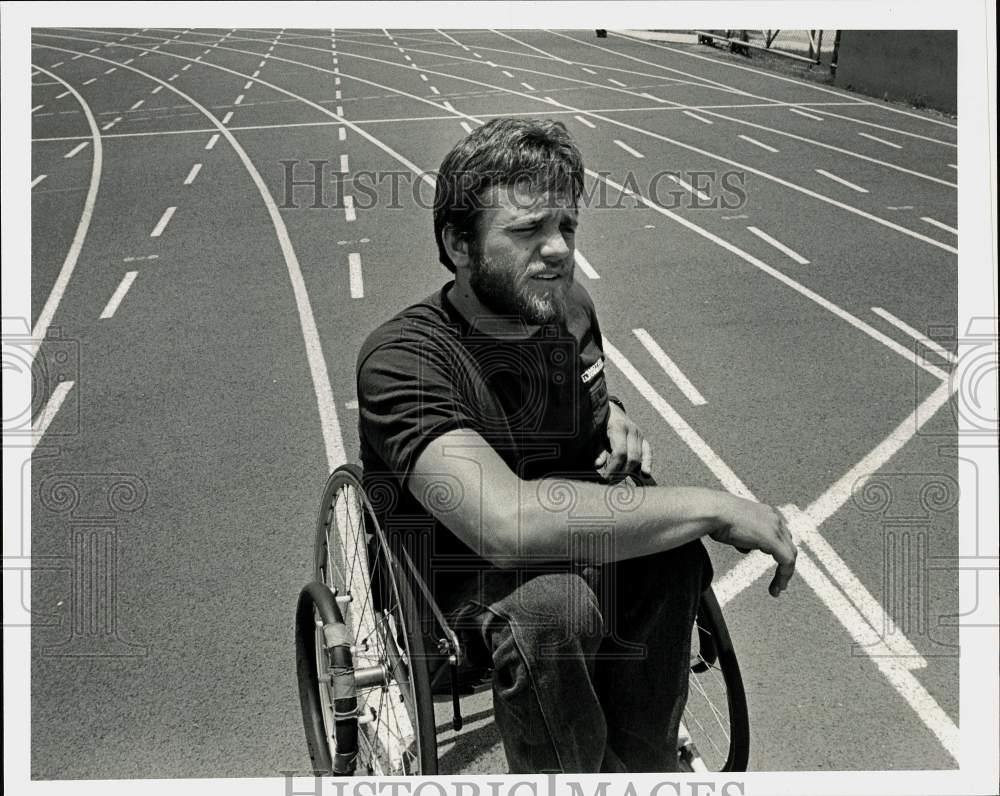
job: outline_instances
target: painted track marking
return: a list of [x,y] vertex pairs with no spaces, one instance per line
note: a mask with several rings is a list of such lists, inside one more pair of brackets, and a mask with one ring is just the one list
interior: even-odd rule
[[32,423],[33,443],[36,447],[47,430],[75,383],[71,380],[59,382],[48,399],[44,407]]
[[188,174],[183,182],[184,185],[188,185],[192,184],[200,171],[202,167],[202,163],[195,163],[190,170]]
[[360,253],[349,253],[349,277],[350,293],[351,297],[355,299],[364,297],[363,277],[361,259]]
[[176,206],[171,206],[166,209],[150,234],[150,237],[160,237],[171,219],[176,210]]
[[625,151],[637,158],[642,159],[645,157],[644,155],[628,145],[618,139],[613,139],[613,143]]
[[801,265],[808,265],[810,261],[799,254],[776,239],[754,226],[748,226],[747,228],[750,232],[771,245]]
[[958,363],[958,357],[933,340],[923,334],[916,329],[881,307],[871,307],[873,312],[920,343],[924,347],[932,351],[953,365]]
[[676,364],[649,333],[643,328],[633,329],[633,333],[676,386],[693,405],[705,405],[707,401]]
[[821,175],[841,184],[859,193],[869,193],[868,189],[859,186],[845,179],[835,175],[830,172],[823,169],[816,168],[815,171]]
[[956,235],[958,234],[958,229],[945,224],[930,217],[921,217],[921,220],[936,227]]
[[737,137],[761,148],[773,153],[778,153],[779,150],[771,146],[743,134],[738,134]]
[[138,271],[130,271],[126,273],[104,308],[100,315],[100,319],[108,319],[112,318],[138,274]]

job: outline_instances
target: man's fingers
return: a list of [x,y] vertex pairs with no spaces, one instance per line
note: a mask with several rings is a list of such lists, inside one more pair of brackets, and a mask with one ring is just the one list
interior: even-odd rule
[[641,469],[644,474],[651,475],[651,468],[652,464],[651,457],[651,447],[649,441],[643,438],[642,445],[642,460]]
[[595,468],[599,468],[603,466],[607,460],[608,456],[608,451],[602,451],[595,461],[594,464]]
[[769,591],[772,596],[776,597],[787,588],[788,584],[794,573],[797,552],[794,546],[790,546],[790,550],[783,556],[775,556],[778,561],[778,567],[769,587]]
[[633,426],[628,435],[627,440],[627,470],[631,472],[641,465],[643,453],[642,442],[642,437],[637,427]]

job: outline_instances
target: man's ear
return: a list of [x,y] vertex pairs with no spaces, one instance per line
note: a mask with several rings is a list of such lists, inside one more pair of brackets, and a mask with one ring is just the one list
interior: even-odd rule
[[456,268],[468,267],[471,257],[471,239],[452,225],[446,225],[442,231],[442,238],[445,249]]

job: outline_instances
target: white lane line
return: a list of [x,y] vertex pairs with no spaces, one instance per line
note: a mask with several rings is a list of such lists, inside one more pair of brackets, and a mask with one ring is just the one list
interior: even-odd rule
[[108,130],[122,120],[122,117],[116,117],[112,120],[101,127],[102,132]]
[[59,382],[48,399],[44,408],[32,423],[33,441],[36,446],[48,428],[75,383],[73,380]]
[[574,254],[575,264],[588,278],[596,280],[601,278],[599,274],[588,261],[581,251],[577,249]]
[[493,33],[516,43],[523,47],[527,48],[539,53],[547,58],[556,60],[564,64],[572,64],[567,60],[522,41],[497,29],[488,29]]
[[455,44],[461,47],[465,51],[469,52],[469,47],[461,43],[445,31],[440,29],[433,29],[437,32],[450,40]]
[[100,315],[100,319],[109,319],[113,317],[116,311],[138,274],[137,270],[127,272],[107,303]]
[[460,123],[466,133],[471,133],[473,129],[468,123],[463,120]]
[[884,139],[862,132],[858,132],[859,136],[882,144],[897,149],[901,149],[904,148],[900,145]]
[[476,52],[472,52],[473,56],[477,58],[482,59],[482,55]]
[[773,147],[748,136],[742,134],[738,134],[738,138],[739,138],[775,154],[779,152],[779,150]]
[[228,111],[224,116],[221,121],[222,124],[227,124],[230,122],[234,115],[232,111]]
[[824,120],[822,116],[815,115],[794,107],[790,107],[787,109],[791,112],[801,116],[809,118],[813,120],[820,121]]
[[70,59],[72,60],[76,60],[84,56],[82,55],[84,54],[77,54]]
[[640,92],[639,95],[640,96],[647,99],[663,103],[665,100],[659,98],[647,92]]
[[[357,410],[359,407],[357,400],[353,400],[344,403],[345,409],[353,410]],[[490,718],[492,721],[492,716]]]
[[68,152],[63,155],[64,159],[68,159],[73,157],[89,145],[90,141],[84,141],[79,144]]
[[825,170],[816,168],[816,172],[853,190],[860,193],[868,193],[868,190],[833,174]]
[[525,82],[521,82],[521,86],[523,87],[528,91],[535,91],[536,89],[531,85]]
[[341,84],[341,78],[339,77],[335,77],[334,80],[334,85],[336,86],[340,86]]
[[345,219],[348,223],[356,220],[356,214],[353,201],[353,197],[347,194],[344,198],[344,203]]
[[575,115],[574,118],[575,119],[582,124],[592,129],[595,129],[595,125],[584,117],[579,115]]
[[432,85],[429,87],[431,92],[436,95],[440,95],[440,91],[434,86]]
[[620,140],[614,138],[613,143],[615,144],[625,151],[637,158],[644,159],[644,155],[626,144]]
[[920,343],[922,346],[935,353],[953,365],[958,362],[958,357],[933,340],[924,335],[915,328],[911,326],[881,307],[871,307],[873,312]]
[[810,261],[776,239],[754,226],[746,226],[750,232],[771,245],[801,265],[807,265]]
[[234,102],[234,105],[241,105],[245,96],[244,94],[239,94],[241,95],[238,95]]
[[941,369],[918,356],[912,351],[827,299],[811,290],[782,272],[724,239],[678,214],[656,203],[644,196],[628,190],[604,175],[585,168],[586,174],[605,183],[611,187],[634,196],[640,202],[652,210],[672,220],[691,231],[725,249],[746,262],[804,296],[843,320],[855,328],[894,351],[905,359],[939,378],[943,381],[948,379],[948,375]]
[[335,100],[341,100],[342,98],[342,91],[338,88],[335,92]]
[[620,87],[626,87],[625,83],[612,78],[607,78],[608,82]]
[[425,82],[428,82],[428,78],[426,74],[421,73],[420,76],[421,80]]
[[685,110],[681,112],[687,116],[705,124],[713,125],[712,121],[690,111]]
[[30,188],[34,188],[36,186],[48,176],[45,174],[40,174],[31,181]]
[[340,127],[338,131],[338,140],[342,141],[346,140],[346,128]]
[[349,253],[349,272],[350,294],[352,298],[364,298],[364,293],[361,257],[359,253]]
[[259,76],[260,72],[260,70],[258,69],[253,72],[251,76],[252,78],[256,78]]
[[171,206],[166,209],[150,234],[150,237],[159,237],[162,233],[171,219],[176,210],[176,206]]
[[408,61],[412,61],[412,59],[408,54],[404,54],[404,59]]
[[244,85],[244,90],[248,90],[252,87],[253,83],[253,81],[252,80],[248,80]]
[[55,63],[49,68],[57,68],[63,65],[64,61],[60,61]]
[[108,75],[116,71],[116,67],[112,67],[104,71],[104,75]]
[[678,176],[667,173],[667,177],[679,185],[683,188],[696,196],[701,200],[705,202],[711,202],[711,197],[699,190],[689,183],[685,181]]
[[958,234],[958,230],[955,228],[929,217],[921,217],[921,220],[927,223],[956,235]]
[[70,92],[68,91],[64,91],[56,96],[56,99],[61,99],[67,96],[69,96]]
[[957,170],[957,164],[948,164],[949,167],[953,169]]
[[35,106],[31,109],[32,114],[33,113],[45,107],[44,103],[39,105]]
[[141,99],[132,105],[129,110],[135,110],[142,106],[144,104],[145,100]]
[[188,174],[183,183],[184,185],[188,185],[192,184],[202,167],[202,163],[195,163],[192,167]]
[[708,402],[705,399],[675,363],[644,328],[633,329],[633,333],[654,359],[678,388],[693,405],[704,405]]
[[506,70],[501,70],[502,74],[503,74],[509,78],[514,78],[514,75],[510,72]]
[[446,109],[453,113],[457,113],[457,112],[454,107],[453,107],[449,101],[446,100],[442,102],[442,104]]
[[348,154],[340,154],[340,173],[349,173]]
[[[145,57],[147,54],[148,56],[148,51],[143,51],[137,56],[140,57]],[[199,60],[200,58],[202,56],[199,56]]]
[[162,90],[162,85],[156,85],[158,86],[154,87],[150,93],[153,95],[157,94],[158,92]]
[[91,78],[83,82],[83,85],[89,85],[96,81],[98,79],[96,78]]
[[133,58],[129,58],[123,62],[123,65],[127,65],[132,63],[134,59]]
[[338,117],[342,117],[344,112],[343,110],[343,106],[341,105],[337,105],[336,108],[336,114]]
[[757,500],[750,490],[728,466],[680,415],[649,383],[619,350],[605,337],[603,341],[606,356],[625,376],[675,432],[703,462],[721,483],[726,490],[738,496],[752,500]]
[[168,80],[170,82],[174,81],[179,75],[178,73],[175,73],[169,77]]
[[258,69],[262,69],[266,64],[267,63],[266,60],[261,60],[258,65]]
[[186,71],[193,65],[189,63],[188,63],[181,68],[181,71]]
[[586,67],[581,67],[581,69],[589,74],[594,75],[598,74],[597,73],[597,72],[593,70]]

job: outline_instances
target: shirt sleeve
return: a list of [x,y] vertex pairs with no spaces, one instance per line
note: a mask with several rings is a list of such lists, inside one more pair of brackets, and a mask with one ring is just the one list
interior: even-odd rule
[[467,385],[460,381],[457,374],[468,373],[468,364],[457,362],[457,356],[438,343],[428,340],[398,340],[378,346],[358,366],[359,431],[404,488],[418,456],[430,441],[459,427],[481,430],[474,404],[469,398]]

